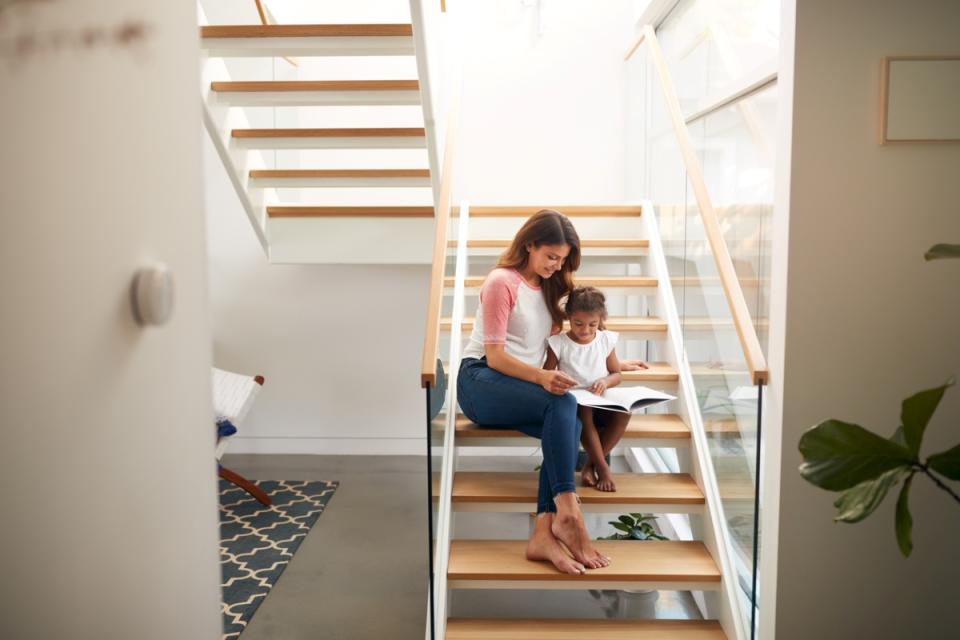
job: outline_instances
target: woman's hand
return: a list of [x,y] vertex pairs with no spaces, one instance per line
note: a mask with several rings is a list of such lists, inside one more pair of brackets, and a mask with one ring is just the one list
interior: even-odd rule
[[641,360],[621,360],[620,363],[620,371],[632,371],[648,369],[649,368],[647,364]]
[[589,387],[589,391],[597,395],[602,395],[606,390],[608,386],[607,378],[605,377],[597,380]]
[[544,389],[553,394],[558,395],[562,395],[571,388],[577,385],[577,382],[564,372],[557,370],[540,370],[537,381]]

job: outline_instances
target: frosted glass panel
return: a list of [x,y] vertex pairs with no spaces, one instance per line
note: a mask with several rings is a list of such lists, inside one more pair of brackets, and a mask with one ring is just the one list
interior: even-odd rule
[[721,2],[714,0],[682,0],[657,31],[684,114],[689,114],[709,95],[722,94],[736,79],[748,75],[777,59],[779,46],[780,0],[732,0]]

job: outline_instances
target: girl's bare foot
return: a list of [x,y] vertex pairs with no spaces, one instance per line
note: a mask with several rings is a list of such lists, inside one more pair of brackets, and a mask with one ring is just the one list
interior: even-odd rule
[[616,492],[616,486],[613,475],[608,465],[599,466],[598,464],[596,471],[598,478],[596,485],[598,490],[609,492]]
[[593,463],[588,461],[583,467],[581,471],[581,479],[584,486],[596,486],[596,475]]
[[549,514],[540,514],[538,518],[537,524],[527,546],[526,553],[526,559],[536,561],[549,561],[561,572],[573,575],[581,575],[587,572],[584,565],[570,557],[562,546],[552,534],[550,524],[553,517]]
[[609,566],[611,559],[598,552],[593,545],[584,523],[576,498],[576,494],[571,491],[557,495],[555,501],[558,505],[558,513],[554,515],[551,526],[551,530],[556,539],[563,543],[576,560],[588,568],[596,569]]

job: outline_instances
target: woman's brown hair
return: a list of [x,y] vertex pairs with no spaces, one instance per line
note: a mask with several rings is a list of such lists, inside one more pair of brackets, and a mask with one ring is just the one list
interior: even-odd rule
[[568,245],[570,250],[560,269],[549,278],[541,280],[541,288],[549,311],[557,327],[563,327],[564,314],[560,306],[560,299],[571,291],[573,287],[572,273],[580,267],[580,240],[570,220],[558,211],[547,209],[542,209],[528,219],[517,233],[508,249],[500,257],[496,267],[523,269],[529,260],[528,246],[532,244],[534,248],[544,245]]

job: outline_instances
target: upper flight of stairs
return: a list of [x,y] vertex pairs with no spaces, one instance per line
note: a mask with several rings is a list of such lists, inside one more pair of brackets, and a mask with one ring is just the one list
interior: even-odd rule
[[[201,47],[205,55],[204,94],[211,133],[249,217],[272,262],[424,262],[430,259],[427,224],[432,224],[433,208],[432,184],[427,151],[429,134],[425,126],[393,126],[389,110],[420,106],[426,89],[417,73],[414,24],[273,24],[265,25],[210,25],[201,27]],[[356,126],[326,125],[298,127],[249,127],[244,108],[285,108],[288,115],[304,108],[372,108]],[[380,78],[346,78],[310,77],[310,58],[369,57],[375,66],[380,56],[405,57],[411,75],[396,79],[397,69]],[[297,79],[230,78],[226,58],[269,58],[281,56],[298,59]],[[342,219],[362,219],[390,228],[378,231],[398,239],[396,243],[380,242],[380,238],[361,224],[354,229],[345,229]],[[324,152],[349,151],[353,156],[332,155],[315,165],[308,155],[289,154]],[[390,156],[390,150],[417,151],[417,156]],[[394,188],[413,195],[396,199],[388,195]],[[310,118],[326,117],[317,111]],[[419,156],[419,165],[410,165]]]

